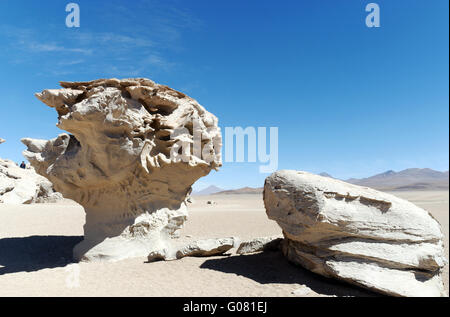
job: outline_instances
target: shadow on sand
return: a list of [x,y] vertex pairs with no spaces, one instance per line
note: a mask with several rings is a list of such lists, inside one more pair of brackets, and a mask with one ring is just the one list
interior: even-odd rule
[[[320,294],[343,296],[362,296],[367,297],[380,296],[378,294],[331,279],[320,276],[287,261],[280,252],[264,252],[247,255],[231,256],[206,260],[199,268],[208,269],[244,276],[262,284],[276,283],[283,284],[303,284]],[[73,262],[72,251],[75,245],[83,240],[83,236],[31,236],[29,237],[7,238],[0,239],[0,275],[21,272],[31,272],[49,268],[63,267]]]
[[83,236],[31,236],[27,237],[7,238],[0,239],[0,276],[6,274],[21,272],[30,272],[48,268],[62,267],[74,262],[72,258],[72,251],[74,246],[78,243],[83,240]]
[[231,256],[222,258],[206,260],[200,267],[204,269],[208,269],[240,275],[251,279],[262,284],[274,283],[283,284],[303,284],[319,294],[342,296],[376,297],[381,295],[347,284],[331,279],[323,277],[291,263],[286,260],[280,252],[263,252],[247,255]]

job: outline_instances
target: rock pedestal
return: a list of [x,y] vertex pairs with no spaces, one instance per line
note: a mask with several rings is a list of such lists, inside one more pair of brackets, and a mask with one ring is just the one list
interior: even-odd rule
[[166,86],[157,84],[147,79],[137,78],[133,79],[105,79],[86,82],[61,82],[62,89],[46,90],[35,95],[43,102],[56,109],[58,116],[58,127],[70,133],[61,135],[49,141],[28,139],[21,140],[29,149],[23,152],[37,172],[51,181],[57,191],[81,204],[86,212],[86,223],[84,227],[84,239],[73,251],[76,260],[114,260],[137,256],[147,256],[150,252],[168,247],[170,236],[180,229],[187,217],[186,196],[191,192],[191,186],[196,180],[221,166],[220,150],[221,146],[221,136],[217,118],[206,110],[193,99]]

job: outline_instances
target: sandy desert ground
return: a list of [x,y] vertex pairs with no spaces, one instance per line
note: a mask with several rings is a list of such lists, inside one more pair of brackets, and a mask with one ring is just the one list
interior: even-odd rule
[[[71,248],[82,239],[84,218],[82,207],[72,203],[25,205],[16,206],[0,204],[0,296],[244,296],[379,296],[371,292],[324,278],[287,262],[279,252],[269,252],[238,256],[232,251],[230,255],[205,258],[184,258],[178,261],[146,263],[145,257],[110,263],[71,263]],[[194,197],[195,201],[190,207],[190,217],[178,240],[219,237],[237,236],[243,239],[280,234],[280,228],[266,217],[261,195],[213,195]],[[448,259],[449,215],[449,191],[416,191],[412,192],[394,192],[398,196],[407,199],[430,211],[441,224],[445,237],[446,253]],[[444,273],[444,283],[448,293],[448,265]],[[208,200],[216,201],[217,205],[207,205]]]

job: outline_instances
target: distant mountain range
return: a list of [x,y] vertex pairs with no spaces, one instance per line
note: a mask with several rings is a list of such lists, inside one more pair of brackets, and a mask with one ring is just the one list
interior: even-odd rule
[[358,185],[370,187],[382,190],[449,190],[449,171],[443,172],[437,171],[427,168],[420,169],[418,168],[411,168],[396,172],[391,170],[367,178],[359,179],[354,178],[346,180],[347,182]]
[[209,195],[216,194],[216,193],[224,191],[224,189],[218,187],[213,185],[210,186],[202,190],[198,191],[195,191],[191,194],[194,195],[198,195],[196,196],[205,195]]
[[[438,171],[427,168],[411,168],[396,172],[391,170],[366,178],[359,179],[355,178],[351,178],[343,181],[357,185],[364,186],[386,191],[417,190],[449,190],[449,171],[443,172]],[[224,190],[215,186],[210,186],[199,192],[194,192],[193,195],[207,195],[216,194],[220,195],[241,194],[261,194],[263,190],[263,187],[257,188],[246,187],[232,190]],[[324,172],[319,174],[321,176],[333,178],[330,174]]]
[[333,177],[329,174],[325,172],[324,172],[317,174],[324,177],[335,178]]
[[239,194],[261,194],[263,190],[262,186],[261,188],[244,187],[244,188],[237,189],[235,190],[227,190],[216,193],[222,195]]

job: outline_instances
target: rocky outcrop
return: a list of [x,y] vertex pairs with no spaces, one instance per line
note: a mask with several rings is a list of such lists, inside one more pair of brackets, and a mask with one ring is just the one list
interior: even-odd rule
[[168,248],[151,252],[148,256],[148,261],[152,262],[160,260],[164,260],[166,261],[179,259],[190,256],[193,257],[206,257],[211,256],[220,255],[226,252],[234,247],[237,243],[238,239],[234,237],[229,238],[209,239],[201,240],[197,240],[189,243],[177,249],[173,247],[169,250]]
[[4,143],[6,140],[1,138],[0,139],[0,144]]
[[264,190],[264,201],[268,217],[278,223],[283,230],[285,238],[282,243],[282,251],[289,260],[323,276],[335,278],[385,294],[396,296],[441,296],[445,294],[440,274],[445,262],[441,229],[439,223],[426,211],[405,200],[365,187],[361,187],[333,179],[296,171],[280,171],[273,174],[266,179]]
[[221,136],[217,118],[206,110],[193,99],[180,92],[147,79],[137,78],[123,80],[109,79],[86,82],[61,82],[62,89],[46,90],[35,95],[43,102],[56,109],[58,116],[58,127],[70,133],[61,135],[49,141],[44,140],[22,139],[23,143],[29,148],[23,153],[39,173],[51,181],[59,192],[82,205],[86,213],[86,223],[84,227],[84,240],[74,248],[74,257],[78,260],[115,260],[130,257],[147,255],[152,251],[170,248],[169,239],[183,224],[187,217],[186,197],[191,191],[191,186],[196,180],[221,166],[220,150],[221,146]]
[[229,238],[211,239],[198,240],[188,244],[180,249],[176,252],[176,256],[178,259],[183,257],[190,256],[203,257],[208,256],[219,255],[224,253],[234,247],[237,241],[237,239],[233,237]]
[[31,168],[23,169],[17,166],[14,161],[0,159],[0,203],[15,204],[49,203],[57,202],[63,199],[62,195],[54,191],[52,184],[46,179],[38,174]]
[[236,252],[238,254],[245,254],[258,252],[265,251],[274,251],[279,250],[280,243],[283,239],[277,236],[278,237],[264,237],[256,238],[242,242]]

